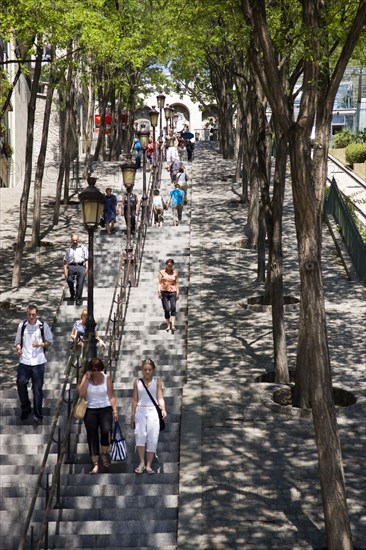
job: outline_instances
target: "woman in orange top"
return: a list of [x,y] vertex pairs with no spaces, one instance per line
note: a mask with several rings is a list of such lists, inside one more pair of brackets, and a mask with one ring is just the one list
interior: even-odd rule
[[162,302],[166,324],[167,324],[166,331],[174,334],[175,330],[176,306],[176,302],[179,298],[179,287],[178,272],[174,270],[174,259],[168,259],[165,264],[165,268],[159,272],[158,289],[158,295]]

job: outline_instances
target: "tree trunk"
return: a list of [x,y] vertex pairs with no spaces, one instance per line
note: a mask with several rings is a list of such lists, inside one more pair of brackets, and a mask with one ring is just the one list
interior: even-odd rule
[[15,251],[14,266],[13,270],[12,283],[12,288],[18,288],[20,284],[21,271],[26,231],[27,227],[27,213],[29,196],[32,176],[32,165],[33,145],[34,127],[36,104],[37,94],[41,72],[42,48],[40,45],[37,49],[32,82],[27,112],[27,135],[25,161],[25,169],[23,189],[20,201],[19,214],[19,222],[18,233]]
[[[65,154],[64,150],[66,146],[65,127],[65,113],[64,109],[60,108],[59,113],[59,169],[57,182],[56,187],[55,200],[55,204],[53,216],[53,225],[58,225],[59,221],[60,210],[62,190],[62,186],[64,177],[65,167],[64,162]],[[63,86],[59,87],[58,95],[60,106],[64,104],[64,97],[62,91]],[[63,85],[65,84],[65,78],[62,74],[61,80]]]
[[260,198],[259,183],[254,170],[253,170],[250,182],[249,191],[249,197],[248,216],[247,223],[248,221],[249,232],[248,245],[253,248],[257,247],[258,242],[259,226],[259,208]]
[[94,90],[92,84],[91,77],[88,86],[88,107],[87,114],[86,135],[85,158],[82,177],[85,181],[88,176],[89,166],[91,154],[92,137],[93,133],[94,119],[94,113],[95,95]]
[[287,141],[283,135],[278,139],[278,155],[276,155],[271,214],[267,219],[267,226],[269,249],[268,276],[272,308],[272,325],[274,349],[274,359],[275,383],[288,384],[290,380],[288,366],[284,307],[283,284],[283,264],[282,231],[283,206],[285,186],[287,155]]
[[97,142],[94,154],[94,161],[103,161],[105,157],[105,130],[106,126],[105,119],[106,112],[108,100],[108,96],[107,91],[100,86],[99,89],[99,104],[100,124]]
[[70,146],[71,148],[71,122],[73,105],[72,100],[72,81],[73,73],[72,60],[70,60],[67,76],[65,100],[65,126],[64,130],[65,134],[64,139],[64,146],[62,150],[63,154],[64,172],[64,185],[63,204],[66,205],[69,203],[70,186],[70,175],[71,153]]
[[236,78],[236,85],[238,100],[236,125],[237,123],[237,155],[235,177],[235,182],[241,182],[241,203],[246,204],[248,200],[248,178],[247,159],[245,155],[245,151],[248,150],[248,138],[247,134],[248,120],[247,114],[246,87],[242,81],[242,79]]
[[327,334],[321,263],[322,204],[317,204],[313,184],[308,139],[295,130],[290,137],[290,153],[292,172],[292,182],[295,212],[295,220],[298,238],[301,290],[299,334],[298,340],[295,397],[295,404],[301,408],[311,406],[312,410],[316,442],[318,451],[320,478],[324,511],[327,529],[328,549],[352,550],[352,540],[345,491],[344,476],[333,395]]
[[233,104],[233,92],[234,82],[233,73],[234,63],[218,66],[213,62],[209,62],[212,87],[216,97],[218,112],[218,119],[220,131],[219,138],[219,146],[224,159],[230,159],[234,158],[234,142],[233,119],[233,115],[235,108]]
[[50,74],[45,103],[42,134],[40,149],[37,162],[34,187],[34,205],[33,216],[32,239],[32,247],[40,246],[41,209],[41,202],[42,186],[44,171],[47,147],[49,127],[55,83],[54,80],[54,74],[55,70],[52,62],[50,65]]

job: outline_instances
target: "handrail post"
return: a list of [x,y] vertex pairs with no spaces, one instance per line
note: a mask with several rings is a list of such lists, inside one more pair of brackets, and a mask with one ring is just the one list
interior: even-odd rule
[[[61,508],[60,495],[60,490],[61,476],[58,476],[57,481],[56,498],[56,502],[54,508],[57,509]],[[61,429],[59,426],[58,431],[57,451],[57,457],[59,460],[61,448]]]
[[[67,445],[66,458],[65,463],[70,465],[71,461],[71,430],[70,430],[67,435],[68,441]],[[71,409],[72,408],[71,399],[71,385],[69,385],[68,392],[68,402],[67,412],[68,410],[67,417],[71,416],[70,415]]]
[[[44,550],[48,550],[48,533],[49,521],[47,516],[47,520],[45,528],[44,545]],[[45,510],[47,510],[48,503],[49,499],[49,473],[47,473],[46,478],[46,498],[45,502],[46,506],[45,505]]]

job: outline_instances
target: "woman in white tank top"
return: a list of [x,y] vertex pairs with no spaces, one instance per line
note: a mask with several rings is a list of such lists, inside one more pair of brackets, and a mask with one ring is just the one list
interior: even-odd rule
[[111,379],[104,371],[105,367],[100,358],[93,358],[87,364],[85,373],[78,388],[78,392],[80,396],[85,397],[88,403],[87,410],[84,418],[84,422],[87,433],[87,439],[93,467],[90,473],[95,474],[99,472],[99,451],[100,445],[102,450],[101,459],[105,470],[109,472],[110,466],[110,461],[108,453],[111,441],[112,429],[113,421],[118,421],[118,416],[115,396]]
[[[160,407],[163,419],[167,416],[163,394],[161,379],[153,376],[155,371],[155,364],[151,359],[143,360],[142,367],[143,378],[134,381],[132,403],[131,426],[135,430],[136,448],[139,458],[139,465],[135,470],[136,473],[141,474],[145,471],[149,474],[155,473],[152,467],[152,462],[156,452],[159,437],[160,425],[157,409],[146,390],[147,387],[156,404]],[[145,464],[145,448],[146,450],[146,467]]]

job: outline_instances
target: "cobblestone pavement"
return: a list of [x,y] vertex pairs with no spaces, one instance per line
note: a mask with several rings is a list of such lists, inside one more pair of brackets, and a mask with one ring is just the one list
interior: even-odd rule
[[[179,548],[287,550],[322,548],[326,546],[316,452],[311,417],[299,415],[289,407],[276,406],[271,399],[276,385],[257,382],[258,376],[274,368],[270,311],[241,308],[239,301],[263,293],[263,285],[256,282],[256,253],[245,246],[246,212],[228,186],[226,176],[234,173],[233,162],[219,160],[214,152],[201,151],[193,173],[195,182],[192,192],[190,284],[188,318],[188,354],[187,383],[184,387],[181,448],[179,528]],[[366,449],[365,406],[366,384],[365,353],[365,288],[356,280],[348,282],[328,232],[325,227],[323,261],[329,343],[334,385],[352,390],[359,401],[353,406],[337,410],[341,438],[349,508],[355,547],[365,548],[366,532],[365,512],[366,486],[363,465]],[[292,210],[289,200],[284,212],[285,295],[299,297],[296,242]],[[296,305],[286,311],[288,355],[290,368],[295,366],[298,313]],[[288,182],[287,197],[292,196]]]

